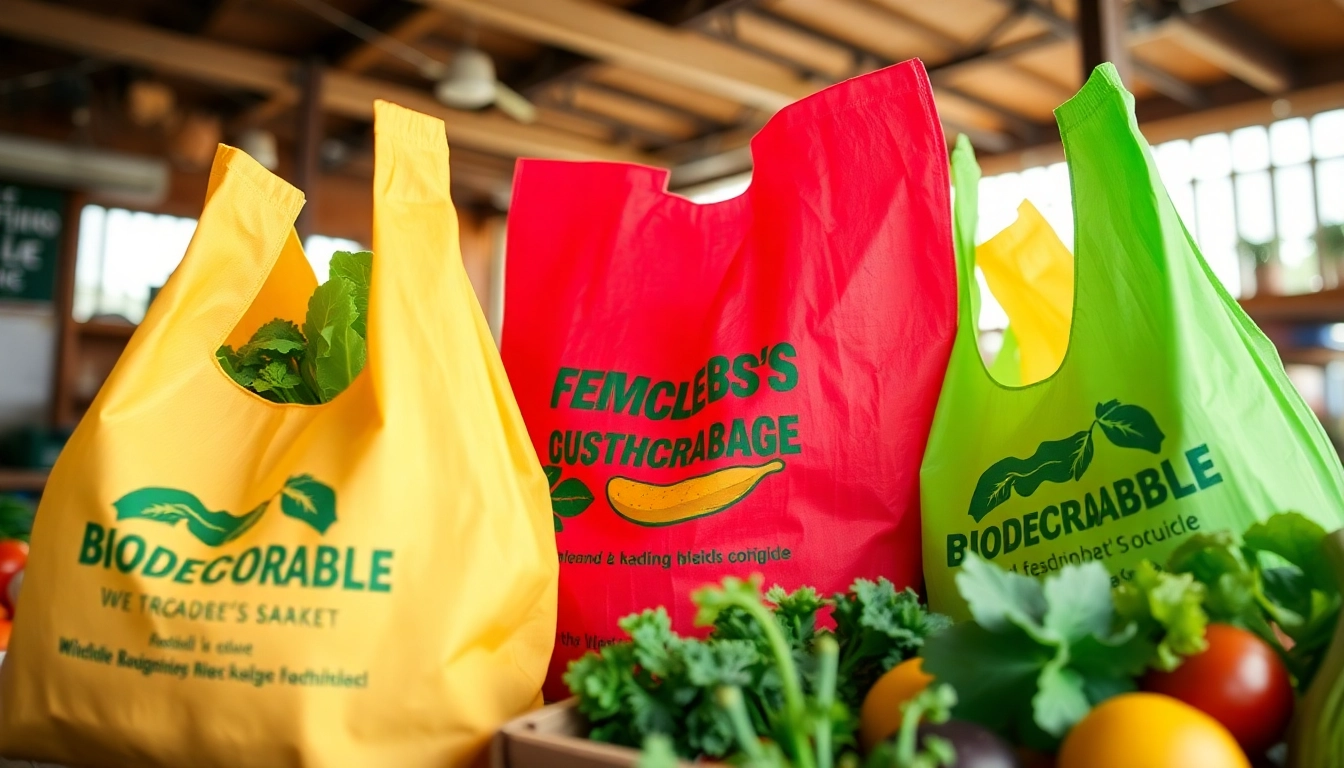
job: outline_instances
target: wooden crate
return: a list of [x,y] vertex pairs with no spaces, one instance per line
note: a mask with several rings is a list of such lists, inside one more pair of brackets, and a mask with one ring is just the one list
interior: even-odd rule
[[[638,752],[632,749],[591,741],[586,738],[587,724],[577,709],[576,699],[571,698],[527,714],[507,723],[496,735],[491,746],[491,768],[633,768],[638,758]],[[718,764],[697,763],[702,766]]]

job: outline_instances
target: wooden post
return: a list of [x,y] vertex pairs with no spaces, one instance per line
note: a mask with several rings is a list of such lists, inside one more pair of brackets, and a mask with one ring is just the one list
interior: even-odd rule
[[54,306],[57,335],[50,417],[51,424],[56,427],[72,427],[78,419],[73,401],[79,349],[78,326],[73,317],[73,303],[76,284],[76,273],[80,220],[87,196],[83,191],[75,191],[68,194],[56,279],[57,283]]
[[1095,67],[1104,62],[1110,61],[1116,68],[1126,85],[1132,85],[1130,56],[1125,42],[1126,18],[1123,0],[1078,0],[1077,21],[1083,71],[1081,80],[1085,83]]
[[320,147],[323,137],[323,116],[322,105],[323,67],[320,61],[310,60],[302,68],[301,100],[298,112],[299,121],[295,151],[294,185],[306,195],[306,203],[295,223],[301,242],[311,235],[320,173]]

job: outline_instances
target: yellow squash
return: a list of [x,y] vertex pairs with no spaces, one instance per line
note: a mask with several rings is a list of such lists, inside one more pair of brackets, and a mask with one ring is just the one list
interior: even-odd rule
[[762,479],[785,469],[785,462],[777,459],[757,466],[732,466],[667,485],[650,484],[617,476],[609,480],[606,491],[612,509],[623,518],[639,525],[652,526],[665,526],[716,513],[738,502],[748,495]]

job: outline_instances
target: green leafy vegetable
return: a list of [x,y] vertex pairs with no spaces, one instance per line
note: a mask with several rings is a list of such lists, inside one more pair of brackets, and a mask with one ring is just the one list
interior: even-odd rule
[[680,764],[676,753],[670,740],[662,734],[652,734],[644,740],[640,757],[636,763],[634,768],[677,768]]
[[[840,644],[839,697],[847,706],[857,711],[863,697],[881,675],[899,663],[918,654],[926,638],[950,626],[951,621],[945,616],[928,612],[920,603],[917,594],[910,588],[897,592],[890,581],[880,577],[876,582],[863,579],[856,580],[848,594],[835,594],[833,617],[837,625],[836,634]],[[811,636],[800,636],[797,642],[808,643]],[[781,602],[779,614],[791,613]],[[809,604],[813,617],[818,607]],[[795,611],[805,615],[808,611]]]
[[920,723],[944,724],[951,718],[951,711],[958,701],[955,691],[946,684],[929,686],[903,705],[901,726],[895,741],[886,741],[878,745],[869,756],[865,764],[866,768],[949,768],[957,762],[956,751],[949,740],[933,735],[925,736],[922,744],[916,744]]
[[[590,738],[631,746],[641,745],[650,734],[665,734],[681,757],[734,758],[759,768],[791,766],[827,768],[854,743],[856,705],[848,706],[846,669],[873,676],[914,654],[926,636],[948,625],[947,618],[926,613],[912,591],[897,592],[889,582],[857,580],[849,593],[835,596],[836,633],[817,629],[817,615],[829,603],[809,587],[789,593],[775,586],[762,599],[757,583],[728,578],[721,587],[698,591],[693,598],[698,606],[697,623],[714,627],[706,640],[682,638],[672,633],[666,612],[661,608],[626,617],[619,623],[631,641],[608,645],[571,663],[565,679],[591,725]],[[848,699],[861,700],[866,686],[848,694]]]
[[[1210,620],[1234,624],[1253,632],[1279,652],[1301,690],[1305,690],[1314,678],[1328,648],[1340,612],[1341,595],[1324,548],[1325,530],[1298,512],[1284,512],[1252,526],[1245,533],[1241,544],[1228,532],[1194,535],[1169,555],[1168,571],[1189,574],[1207,589],[1204,605]],[[1293,640],[1291,649],[1285,648],[1274,627]]]
[[31,534],[35,510],[32,505],[18,497],[6,495],[0,495],[0,539],[13,539],[28,541]]
[[1207,647],[1204,637],[1209,618],[1202,607],[1206,588],[1189,573],[1174,574],[1161,571],[1146,559],[1136,566],[1132,580],[1120,584],[1113,593],[1116,612],[1122,621],[1135,623],[1139,636],[1155,643],[1154,668],[1164,671],[1173,671],[1184,658],[1204,651]]
[[[1326,768],[1341,768],[1344,764],[1344,620],[1339,620],[1333,632],[1333,639],[1322,641],[1315,681],[1305,689],[1296,707],[1295,724],[1289,736],[1288,765]],[[1327,536],[1322,545],[1322,558],[1331,564],[1338,582],[1344,582],[1344,529]]]
[[355,318],[351,326],[362,339],[367,337],[366,327],[368,312],[369,293],[372,275],[372,252],[335,252],[329,265],[330,276],[343,278],[350,284],[355,307]]
[[330,401],[347,388],[364,366],[366,354],[365,341],[355,330],[356,319],[355,288],[349,281],[339,277],[334,277],[317,288],[310,300],[304,330],[308,343],[303,362],[305,377],[315,388],[323,402]]
[[992,729],[1008,740],[1038,748],[1050,748],[1097,703],[1109,697],[1134,688],[1134,677],[1143,671],[1153,650],[1132,624],[1115,631],[1109,572],[1098,562],[1068,567],[1043,582],[1001,569],[971,555],[956,578],[974,620],[949,627],[923,645],[923,669],[942,683],[950,683],[960,696],[953,714]]
[[372,253],[337,252],[332,258],[330,279],[315,290],[310,300],[303,330],[289,320],[274,319],[259,327],[248,342],[236,350],[226,345],[217,350],[216,356],[223,371],[240,385],[271,401],[280,403],[317,404],[329,401],[345,389],[363,368],[366,357],[365,338]]

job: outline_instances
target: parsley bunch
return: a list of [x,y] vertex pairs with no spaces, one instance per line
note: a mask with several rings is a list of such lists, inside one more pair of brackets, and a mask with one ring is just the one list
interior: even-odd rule
[[[827,601],[807,587],[789,593],[776,586],[767,592],[763,604],[757,584],[729,577],[720,586],[695,592],[698,624],[714,628],[706,639],[684,638],[672,632],[670,619],[662,607],[626,617],[618,623],[631,641],[608,645],[571,663],[565,679],[591,726],[589,738],[638,748],[649,736],[661,735],[675,753],[687,758],[741,756],[764,766],[777,758],[798,766],[828,766],[855,741],[856,713],[872,681],[892,666],[918,652],[926,636],[948,625],[947,618],[926,612],[911,590],[897,591],[888,580],[857,580],[850,591]],[[834,606],[835,633],[816,628],[819,611]]]
[[302,332],[294,322],[275,319],[261,326],[247,343],[235,350],[227,345],[220,348],[216,355],[222,369],[240,385],[273,402],[283,403],[316,404],[328,402],[345,390],[362,369],[365,363],[368,303],[372,256],[370,252],[336,252],[330,263],[330,278],[316,289],[310,299]]

